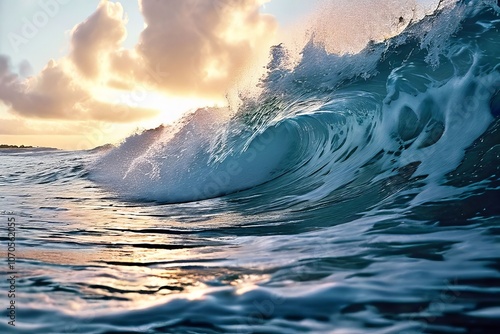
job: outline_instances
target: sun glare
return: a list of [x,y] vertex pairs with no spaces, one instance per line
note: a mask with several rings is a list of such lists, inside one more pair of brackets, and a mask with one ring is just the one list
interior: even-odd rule
[[204,99],[196,97],[179,97],[169,96],[159,92],[144,90],[126,91],[107,88],[98,88],[93,93],[94,98],[100,101],[116,105],[125,106],[132,108],[137,108],[150,109],[159,112],[157,116],[140,122],[140,127],[152,128],[162,124],[168,124],[179,120],[182,116],[199,108],[208,107],[222,107],[226,105],[225,101],[212,99]]

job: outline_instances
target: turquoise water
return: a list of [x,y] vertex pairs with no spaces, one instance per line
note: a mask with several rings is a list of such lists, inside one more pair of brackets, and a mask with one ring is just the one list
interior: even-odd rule
[[[302,60],[292,68],[285,67],[287,52],[284,46],[275,47],[259,96],[245,99],[237,114],[228,120],[220,117],[220,110],[207,108],[186,117],[180,125],[163,127],[129,137],[119,148],[88,151],[0,151],[1,220],[15,219],[16,327],[8,325],[8,262],[0,267],[2,299],[1,333],[496,333],[500,328],[500,223],[499,188],[500,136],[499,9],[495,2],[460,2],[420,21],[385,43],[370,45],[357,55],[331,55],[312,42],[304,47]],[[3,253],[7,253],[8,227],[1,234]]]

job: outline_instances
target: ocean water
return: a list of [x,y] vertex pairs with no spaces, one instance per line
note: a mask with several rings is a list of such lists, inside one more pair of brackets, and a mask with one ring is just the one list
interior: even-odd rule
[[[51,151],[29,150],[0,152],[1,251],[5,259],[0,267],[1,309],[0,333],[462,333],[499,333],[500,329],[500,12],[497,1],[465,1],[447,4],[384,42],[372,42],[360,53],[339,55],[327,52],[314,38],[302,49],[298,62],[284,44],[273,47],[267,75],[260,81],[258,94],[242,94],[242,104],[230,115],[214,108],[199,109],[176,124],[132,135],[120,147],[83,151]],[[15,222],[15,262],[8,260],[8,221]],[[7,297],[11,272],[15,271],[15,298]],[[15,327],[9,325],[9,301],[15,299]]]

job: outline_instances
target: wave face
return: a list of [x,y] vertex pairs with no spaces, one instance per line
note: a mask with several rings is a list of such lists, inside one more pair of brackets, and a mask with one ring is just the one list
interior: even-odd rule
[[342,55],[330,54],[314,38],[303,48],[301,60],[291,69],[289,52],[282,44],[273,48],[267,76],[260,83],[262,90],[258,97],[246,98],[236,114],[228,120],[218,109],[202,109],[187,117],[176,127],[163,127],[130,137],[120,146],[99,160],[91,174],[91,178],[130,198],[171,203],[196,201],[231,194],[249,189],[259,196],[267,195],[284,204],[319,201],[355,193],[361,196],[375,186],[388,195],[418,186],[418,194],[413,201],[420,202],[447,192],[446,182],[463,161],[467,150],[481,136],[488,137],[497,126],[500,77],[499,68],[498,8],[495,3],[472,1],[447,6],[407,28],[404,32],[382,43],[371,43],[360,53]]

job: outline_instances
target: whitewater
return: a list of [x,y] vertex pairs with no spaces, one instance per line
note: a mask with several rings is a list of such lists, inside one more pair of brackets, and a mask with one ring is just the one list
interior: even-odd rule
[[[500,8],[497,1],[444,1],[431,10],[407,13],[395,8],[387,38],[374,38],[360,49],[336,50],[342,40],[321,30],[310,32],[306,44],[298,50],[285,42],[272,47],[266,71],[254,89],[240,91],[239,102],[226,108],[206,107],[188,114],[177,122],[133,134],[117,146],[85,151],[0,151],[1,219],[15,218],[17,225],[17,324],[14,332],[5,320],[0,323],[0,333],[497,333],[500,329]],[[8,291],[8,281],[1,279],[0,291]],[[6,266],[0,268],[1,277],[7,277]]]

